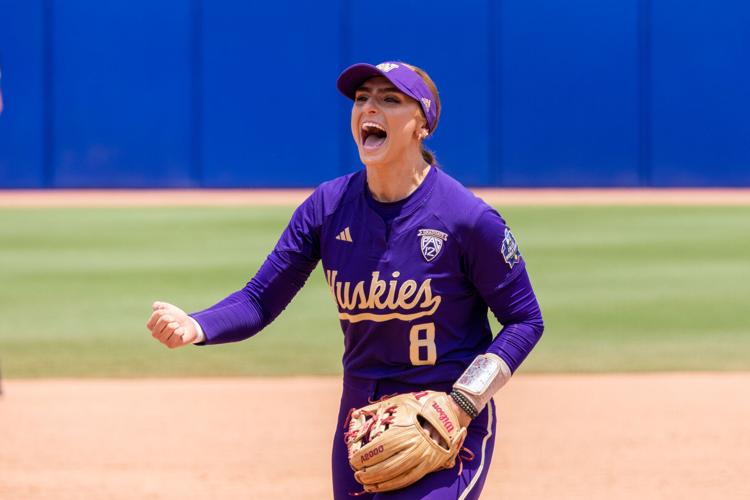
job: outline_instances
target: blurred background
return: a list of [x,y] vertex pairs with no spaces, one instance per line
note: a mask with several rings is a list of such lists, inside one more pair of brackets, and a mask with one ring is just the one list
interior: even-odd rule
[[324,2],[201,0],[0,0],[0,63],[4,110],[0,118],[0,188],[139,187],[308,187],[360,167],[348,126],[350,102],[335,91],[335,77],[350,63],[401,59],[425,68],[437,82],[444,105],[440,126],[430,142],[444,168],[468,186],[750,186],[750,3],[739,0],[632,0],[628,1],[474,0],[447,2],[329,0]]

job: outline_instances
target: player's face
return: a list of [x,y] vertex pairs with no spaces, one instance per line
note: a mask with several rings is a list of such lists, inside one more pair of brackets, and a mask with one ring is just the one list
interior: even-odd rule
[[397,89],[390,81],[383,77],[376,77],[366,81],[356,92],[351,118],[351,130],[359,151],[361,161],[367,165],[385,164],[395,162],[404,157],[410,149],[419,152],[419,134],[424,131],[426,121],[417,102]]

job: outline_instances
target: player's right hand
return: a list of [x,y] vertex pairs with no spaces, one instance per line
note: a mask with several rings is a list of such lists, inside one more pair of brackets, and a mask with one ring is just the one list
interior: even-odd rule
[[192,320],[183,310],[172,304],[158,301],[152,304],[153,311],[146,326],[149,330],[154,338],[171,349],[191,344],[196,340],[198,335]]

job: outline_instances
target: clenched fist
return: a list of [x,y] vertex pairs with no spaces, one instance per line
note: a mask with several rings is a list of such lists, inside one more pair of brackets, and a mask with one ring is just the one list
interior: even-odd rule
[[198,335],[194,323],[183,310],[169,303],[156,301],[152,306],[153,312],[146,326],[151,332],[153,337],[160,342],[171,349],[191,344],[198,339]]

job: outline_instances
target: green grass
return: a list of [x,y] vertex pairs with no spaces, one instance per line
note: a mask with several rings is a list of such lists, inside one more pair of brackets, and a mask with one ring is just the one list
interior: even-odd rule
[[[277,321],[250,341],[232,345],[168,350],[151,339],[145,328],[152,300],[168,300],[192,311],[203,308],[242,286],[258,268],[289,219],[292,208],[1,209],[0,215],[0,360],[4,377],[38,377],[339,374],[343,343],[334,306],[318,267],[306,286]],[[512,207],[501,210],[518,238],[545,316],[546,334],[522,368],[525,372],[590,372],[684,370],[750,370],[750,207]]]

